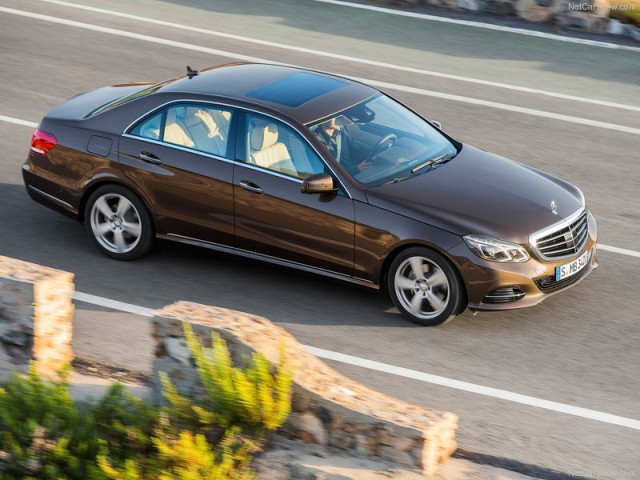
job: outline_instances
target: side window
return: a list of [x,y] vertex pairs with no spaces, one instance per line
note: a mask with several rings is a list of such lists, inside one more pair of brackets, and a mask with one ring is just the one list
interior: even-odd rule
[[251,164],[297,178],[302,179],[314,174],[327,172],[325,164],[310,147],[307,141],[291,128],[281,123],[268,118],[247,114],[247,130],[245,134],[245,151],[248,152],[246,162]]
[[[142,122],[132,130],[131,134],[189,148],[211,154],[228,158],[229,135],[232,115],[232,111],[203,105],[181,104],[171,106],[160,113]],[[161,122],[164,117],[164,124]]]
[[165,142],[171,143],[227,158],[227,149],[229,142],[229,134],[232,115],[232,111],[205,106],[187,105],[170,106],[167,110],[163,138]]
[[159,140],[160,138],[162,117],[162,112],[151,117],[137,125],[130,133],[133,135],[154,140]]

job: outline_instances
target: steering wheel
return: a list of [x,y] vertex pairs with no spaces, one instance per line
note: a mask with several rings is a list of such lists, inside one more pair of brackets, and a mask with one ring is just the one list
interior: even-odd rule
[[376,156],[392,147],[396,142],[398,140],[397,136],[393,133],[389,133],[380,139],[372,149],[369,157],[369,161],[373,161]]

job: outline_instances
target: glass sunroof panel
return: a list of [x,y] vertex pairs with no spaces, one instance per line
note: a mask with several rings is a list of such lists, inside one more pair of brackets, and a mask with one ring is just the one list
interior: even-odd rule
[[292,107],[297,107],[311,100],[334,90],[344,87],[348,83],[308,72],[297,72],[274,81],[248,93],[248,97],[280,104]]

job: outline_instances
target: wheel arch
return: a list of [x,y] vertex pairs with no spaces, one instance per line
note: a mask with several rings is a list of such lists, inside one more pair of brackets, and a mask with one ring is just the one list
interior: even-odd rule
[[141,201],[147,210],[151,219],[154,230],[154,232],[157,232],[157,222],[155,212],[150,206],[149,200],[136,188],[130,184],[122,181],[116,177],[106,177],[94,181],[87,186],[84,191],[81,198],[78,210],[78,217],[83,224],[85,220],[85,212],[88,200],[95,191],[100,188],[107,185],[116,185],[127,189],[137,196]]

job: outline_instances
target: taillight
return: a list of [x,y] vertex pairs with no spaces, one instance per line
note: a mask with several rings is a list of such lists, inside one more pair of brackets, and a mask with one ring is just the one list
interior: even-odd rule
[[40,130],[36,129],[32,136],[31,145],[30,149],[35,153],[42,155],[46,154],[58,144],[57,140],[54,135]]

